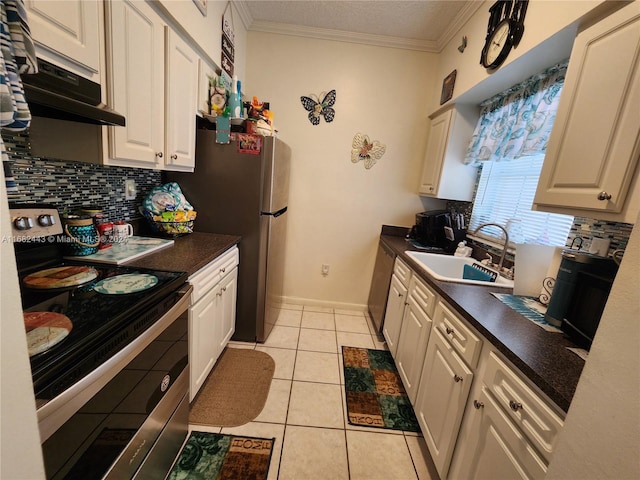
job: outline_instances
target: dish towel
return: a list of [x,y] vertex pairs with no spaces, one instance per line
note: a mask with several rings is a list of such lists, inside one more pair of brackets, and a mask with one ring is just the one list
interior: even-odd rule
[[[0,129],[6,129],[14,131],[22,131],[30,125],[31,116],[25,98],[23,87],[20,75],[37,73],[37,62],[34,44],[30,32],[23,0],[2,0],[0,4]],[[0,152],[3,162],[8,160],[3,141],[0,136]]]

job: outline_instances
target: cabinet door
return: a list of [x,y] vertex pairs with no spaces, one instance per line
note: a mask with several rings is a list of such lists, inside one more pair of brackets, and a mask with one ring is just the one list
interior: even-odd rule
[[110,2],[109,25],[112,46],[109,71],[113,108],[126,117],[126,127],[108,127],[109,137],[109,163],[134,167],[159,168],[163,165],[164,147],[164,46],[165,24],[155,11],[145,2],[126,0]]
[[39,0],[26,0],[25,6],[27,10],[29,26],[38,51],[38,55],[56,63],[62,62],[68,68],[79,74],[98,82],[100,82],[92,76],[100,71],[100,36],[103,31],[99,26],[103,20],[100,11],[103,6],[101,1],[68,0],[62,1]]
[[478,398],[473,400],[475,408],[469,408],[470,416],[467,421],[472,422],[470,432],[464,445],[460,445],[460,451],[456,456],[451,472],[451,478],[486,480],[503,479],[544,479],[547,469],[546,465],[519,430],[514,426],[496,404],[490,394],[483,388]]
[[640,10],[637,4],[631,4],[581,32],[576,37],[558,110],[534,202],[542,206],[568,207],[598,212],[622,212],[640,152],[640,109]]
[[235,268],[226,275],[220,283],[219,288],[220,295],[219,299],[218,314],[216,329],[217,354],[216,360],[227,345],[235,331],[236,309],[237,287],[237,280],[238,270]]
[[436,196],[438,192],[438,186],[443,163],[446,150],[448,137],[453,111],[450,109],[437,116],[431,121],[429,137],[426,151],[423,163],[423,168],[419,190],[420,194]]
[[416,415],[435,465],[441,478],[446,478],[473,377],[473,373],[458,356],[448,342],[437,329],[434,329],[430,337],[420,380],[419,389],[415,405]]
[[173,31],[168,28],[166,87],[166,155],[165,164],[167,170],[193,171],[195,166],[195,129],[198,77],[198,57],[194,50]]
[[405,306],[406,301],[407,289],[394,274],[392,278],[387,303],[383,328],[383,335],[387,341],[387,345],[393,357],[396,357],[397,344],[400,333]]
[[190,402],[194,398],[202,386],[214,365],[217,358],[216,331],[216,324],[218,316],[218,289],[213,288],[189,309],[189,356],[190,378]]
[[403,316],[402,325],[397,347],[396,357],[396,364],[404,386],[411,403],[415,405],[419,382],[423,366],[425,354],[433,322],[427,312],[435,303],[435,294],[414,276],[412,277],[408,297],[408,303]]

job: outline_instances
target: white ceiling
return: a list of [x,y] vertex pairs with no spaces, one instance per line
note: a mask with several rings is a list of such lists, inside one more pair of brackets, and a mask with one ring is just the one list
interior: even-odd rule
[[338,0],[321,1],[305,0],[272,1],[267,0],[236,0],[235,4],[248,30],[307,36],[360,43],[391,46],[435,52],[439,52],[465,22],[484,2],[480,1],[446,0],[426,0],[416,1],[394,0],[389,1],[365,0],[354,1]]

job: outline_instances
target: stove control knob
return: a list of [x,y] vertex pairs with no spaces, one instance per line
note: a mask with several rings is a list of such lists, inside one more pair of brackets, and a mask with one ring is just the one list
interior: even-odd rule
[[47,227],[55,224],[55,219],[52,215],[48,214],[43,214],[38,216],[38,223],[40,226]]
[[33,220],[29,217],[18,217],[13,221],[14,225],[17,230],[27,230],[34,227]]

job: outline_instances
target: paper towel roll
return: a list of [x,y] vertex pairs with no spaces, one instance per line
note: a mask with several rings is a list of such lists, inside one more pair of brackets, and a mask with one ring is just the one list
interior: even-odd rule
[[538,297],[541,291],[544,278],[546,277],[553,261],[556,250],[559,250],[558,255],[558,262],[555,272],[557,273],[560,261],[560,251],[557,247],[544,245],[522,244],[517,244],[515,258],[515,273],[513,294]]

